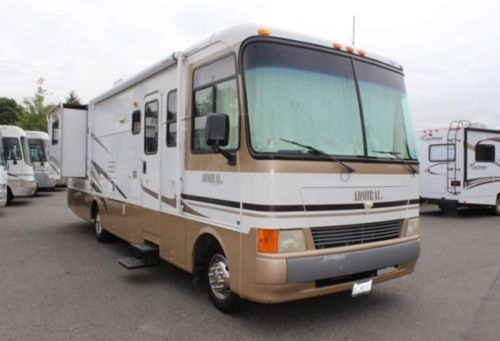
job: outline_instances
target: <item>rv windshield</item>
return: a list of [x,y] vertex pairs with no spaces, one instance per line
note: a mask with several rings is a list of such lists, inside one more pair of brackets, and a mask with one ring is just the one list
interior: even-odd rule
[[46,154],[47,156],[46,148],[46,144],[44,140],[40,139],[28,139],[28,143],[30,151],[31,161],[34,162],[43,162],[47,161]]
[[32,165],[31,160],[29,149],[26,137],[22,136],[21,137],[20,139],[24,157],[24,160],[27,165]]
[[[251,146],[254,152],[261,154],[297,155],[308,154],[307,149],[283,141],[292,140],[318,149],[329,155],[394,159],[416,159],[409,120],[403,79],[402,75],[381,67],[362,62],[354,61],[350,58],[319,50],[276,43],[260,41],[249,44],[244,48],[243,63]],[[360,106],[363,110],[364,130]]]

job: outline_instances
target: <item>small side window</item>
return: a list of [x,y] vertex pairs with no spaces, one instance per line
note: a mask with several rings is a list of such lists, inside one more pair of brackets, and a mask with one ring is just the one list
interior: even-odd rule
[[132,121],[131,131],[133,135],[139,134],[140,133],[141,119],[141,114],[140,110],[135,110],[134,112],[133,110],[132,116],[131,123]]
[[434,162],[444,162],[455,161],[455,145],[451,144],[447,145],[448,144],[436,144],[434,145],[430,145],[429,148],[429,161]]
[[51,141],[52,145],[57,145],[59,140],[59,136],[60,132],[59,127],[59,120],[57,120],[52,123],[52,127],[51,132],[52,137]]
[[166,141],[167,147],[176,147],[176,140],[177,134],[176,130],[177,124],[177,90],[173,90],[168,93],[167,100],[167,114],[166,131],[167,129],[166,137]]
[[475,148],[475,161],[478,162],[495,162],[495,147],[494,145],[484,144],[477,144]]
[[144,148],[145,154],[156,154],[158,149],[158,120],[159,102],[157,100],[150,102],[146,103],[145,108],[144,133]]

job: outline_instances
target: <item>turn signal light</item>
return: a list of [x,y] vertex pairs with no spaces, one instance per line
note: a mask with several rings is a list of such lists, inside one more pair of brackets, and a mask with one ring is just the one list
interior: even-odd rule
[[259,28],[258,31],[257,31],[260,36],[269,36],[270,34],[270,30],[267,28]]
[[262,253],[278,253],[278,246],[279,230],[271,229],[258,229],[258,251]]

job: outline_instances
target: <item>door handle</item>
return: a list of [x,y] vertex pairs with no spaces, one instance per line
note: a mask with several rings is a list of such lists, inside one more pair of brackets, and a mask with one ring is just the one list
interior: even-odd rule
[[147,170],[147,162],[145,161],[143,161],[142,170],[143,174],[146,174]]

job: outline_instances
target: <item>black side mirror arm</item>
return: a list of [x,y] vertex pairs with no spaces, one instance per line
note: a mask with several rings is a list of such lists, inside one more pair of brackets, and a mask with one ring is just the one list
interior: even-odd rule
[[215,152],[218,153],[222,154],[227,160],[228,164],[231,166],[235,166],[237,163],[237,159],[236,155],[220,148],[218,144],[214,144],[213,147]]

